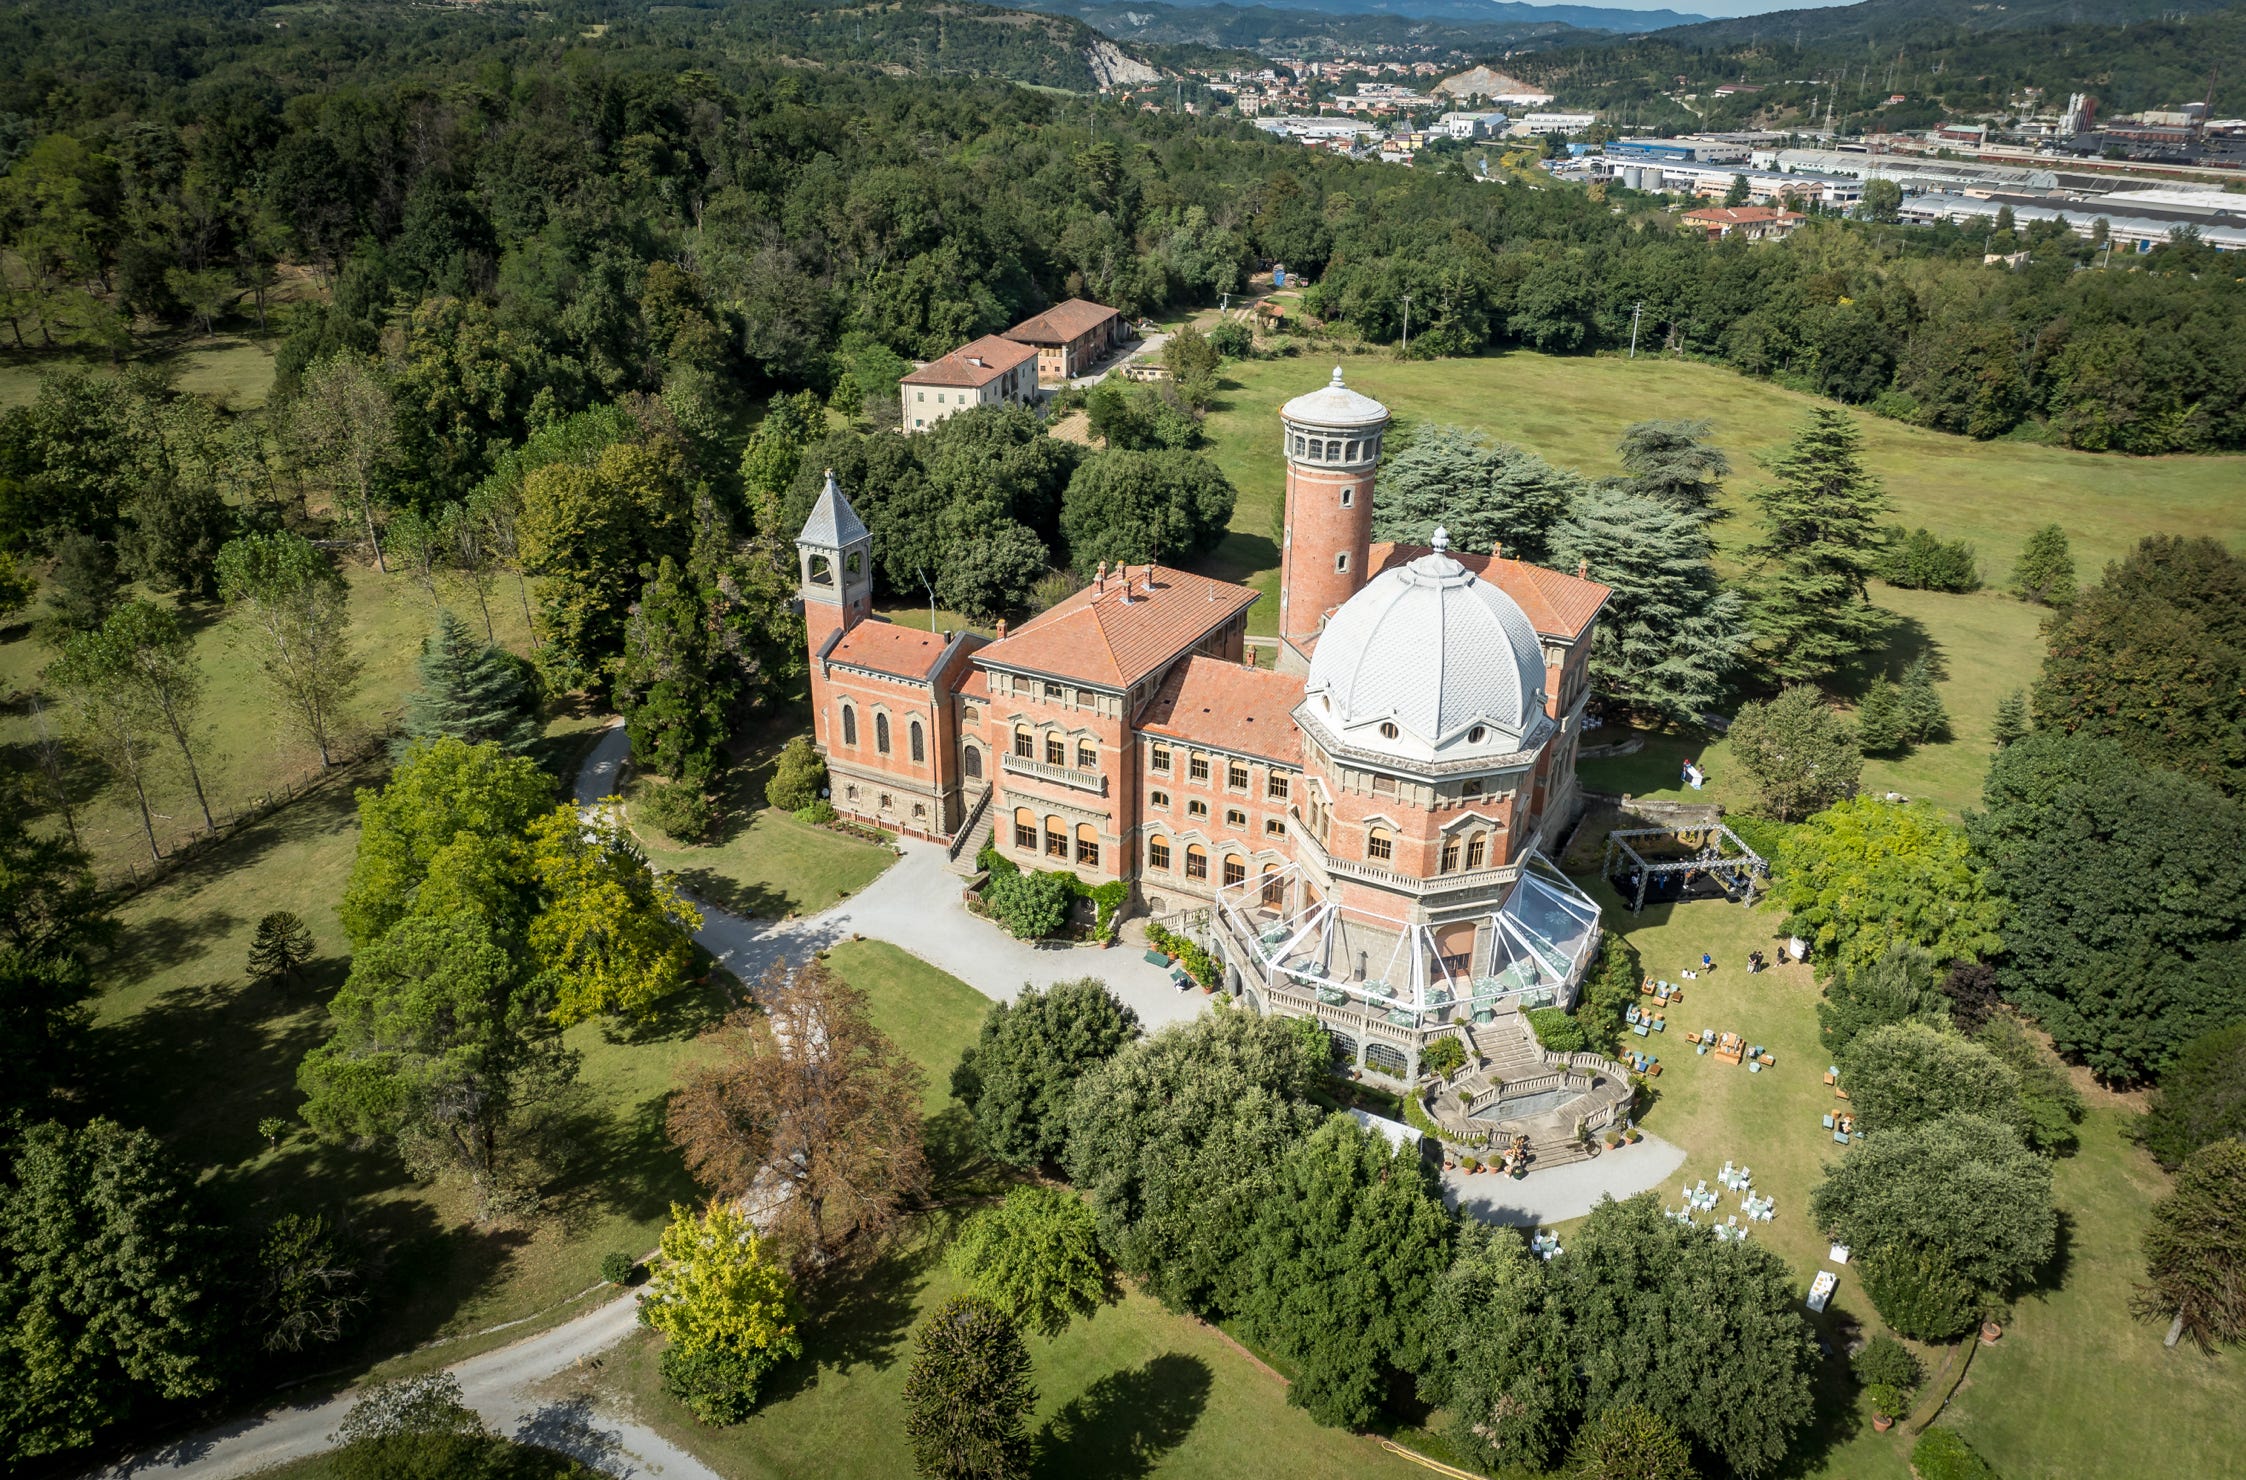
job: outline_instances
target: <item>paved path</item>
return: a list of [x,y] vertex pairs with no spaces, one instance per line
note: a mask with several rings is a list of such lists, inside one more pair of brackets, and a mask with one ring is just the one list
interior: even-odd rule
[[1487,1222],[1524,1227],[1541,1227],[1587,1215],[1605,1195],[1620,1199],[1660,1186],[1685,1163],[1686,1150],[1647,1134],[1637,1145],[1606,1151],[1592,1159],[1532,1173],[1520,1182],[1499,1174],[1467,1174],[1455,1170],[1442,1174],[1443,1196],[1447,1205]]

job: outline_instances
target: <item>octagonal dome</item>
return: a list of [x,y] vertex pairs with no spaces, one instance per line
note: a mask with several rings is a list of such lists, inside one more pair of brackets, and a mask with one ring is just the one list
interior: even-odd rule
[[1545,669],[1542,646],[1532,624],[1512,598],[1447,555],[1447,532],[1436,529],[1431,553],[1377,576],[1329,617],[1312,653],[1304,707],[1346,744],[1407,759],[1444,760],[1517,752],[1531,744],[1545,722]]
[[1344,385],[1342,368],[1335,366],[1329,385],[1290,399],[1281,409],[1281,415],[1288,422],[1324,427],[1349,428],[1381,425],[1389,419],[1389,410],[1381,403]]

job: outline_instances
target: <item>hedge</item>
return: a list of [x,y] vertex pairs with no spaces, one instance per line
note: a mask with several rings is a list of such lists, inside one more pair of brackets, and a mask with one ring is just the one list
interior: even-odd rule
[[1997,1480],[1997,1472],[1953,1430],[1935,1427],[1924,1432],[1912,1452],[1911,1463],[1921,1480]]

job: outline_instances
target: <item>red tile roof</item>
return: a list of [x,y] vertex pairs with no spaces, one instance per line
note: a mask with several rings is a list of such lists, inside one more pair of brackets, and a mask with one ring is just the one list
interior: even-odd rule
[[1137,728],[1214,748],[1258,756],[1289,765],[1300,765],[1302,758],[1301,733],[1292,718],[1292,710],[1303,700],[1304,677],[1248,667],[1226,660],[1197,655],[1173,669],[1140,717]]
[[1128,568],[1129,601],[1125,600],[1126,581],[1111,573],[1102,586],[1088,586],[977,653],[977,663],[1073,679],[1111,688],[1127,688],[1244,610],[1258,595],[1247,587],[1157,565]]
[[1080,299],[1071,299],[1020,323],[1005,332],[1005,337],[1028,344],[1065,345],[1119,316],[1117,310]]
[[828,660],[914,681],[927,681],[951,640],[944,634],[900,626],[878,618],[862,622],[849,630],[827,654]]
[[982,386],[1036,356],[1035,348],[1000,336],[984,336],[902,377],[901,384],[972,388]]
[[[1518,603],[1539,634],[1575,641],[1590,624],[1609,595],[1611,589],[1592,581],[1521,561],[1484,554],[1477,555],[1454,548],[1447,553]],[[1429,553],[1431,547],[1377,542],[1369,549],[1371,572],[1374,576]]]

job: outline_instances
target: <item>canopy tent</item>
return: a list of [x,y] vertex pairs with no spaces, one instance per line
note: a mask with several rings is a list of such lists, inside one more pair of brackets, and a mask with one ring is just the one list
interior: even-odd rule
[[1643,910],[1649,890],[1677,900],[1714,892],[1737,903],[1753,904],[1753,879],[1768,877],[1768,863],[1723,822],[1712,822],[1664,828],[1625,829],[1608,832],[1602,872],[1630,900],[1633,914]]

